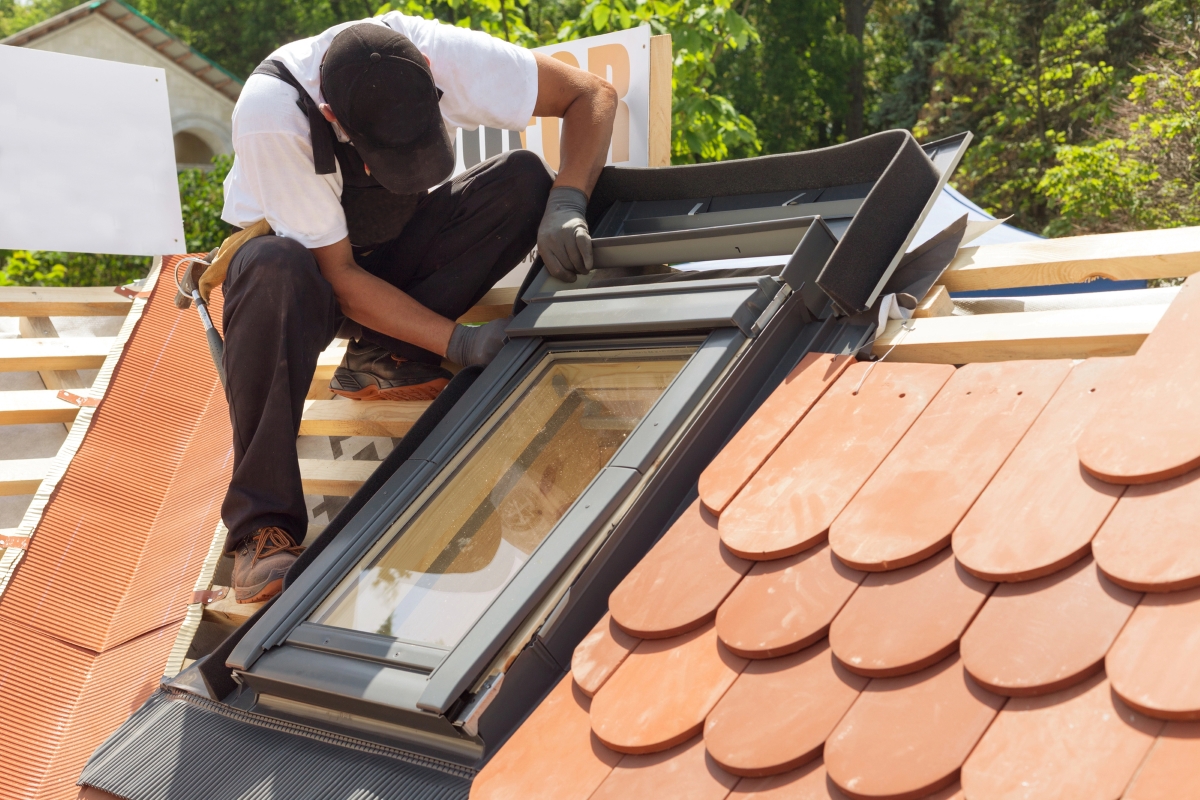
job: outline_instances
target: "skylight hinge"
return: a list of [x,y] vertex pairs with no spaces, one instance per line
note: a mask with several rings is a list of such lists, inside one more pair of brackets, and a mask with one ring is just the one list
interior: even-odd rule
[[768,304],[759,317],[752,325],[750,331],[750,337],[755,338],[762,332],[783,304],[793,292],[789,284],[783,283],[773,299]]

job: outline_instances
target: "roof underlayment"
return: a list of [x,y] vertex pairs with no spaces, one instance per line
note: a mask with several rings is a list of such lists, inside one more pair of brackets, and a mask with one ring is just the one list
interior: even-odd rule
[[76,779],[90,753],[156,689],[189,611],[192,587],[210,553],[232,461],[228,416],[222,391],[201,330],[190,313],[175,308],[171,282],[153,282],[148,299],[136,301],[112,355],[90,392],[100,405],[81,410],[55,467],[21,528],[33,536],[18,565],[12,554],[4,562],[7,585],[0,599],[0,707],[5,708],[5,796],[47,798],[77,796]]
[[1200,556],[1195,545],[1200,429],[1195,411],[1200,283],[1191,278],[1136,356],[1122,359],[1019,361],[966,365],[860,363],[819,353],[807,356],[704,472],[695,502],[609,597],[609,612],[576,650],[571,670],[480,774],[471,789],[473,800],[525,797],[719,800],[752,795],[781,800],[1086,798],[1160,800],[1200,797]]

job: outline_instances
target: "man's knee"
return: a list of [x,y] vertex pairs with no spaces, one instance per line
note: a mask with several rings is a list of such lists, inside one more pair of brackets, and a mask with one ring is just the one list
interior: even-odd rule
[[504,162],[506,188],[510,190],[515,198],[528,201],[531,206],[536,206],[539,213],[543,209],[553,182],[553,177],[542,158],[528,150],[513,150],[503,154]]
[[305,306],[325,306],[332,302],[332,288],[323,277],[312,253],[300,243],[290,238],[269,235],[250,240],[236,253],[231,263],[225,286],[227,300],[252,299],[251,303],[286,304],[299,303]]
[[300,243],[287,237],[268,235],[252,239],[244,244],[235,255],[231,264],[229,278],[236,280],[247,280],[252,282],[285,280],[289,281],[311,277],[319,272],[315,259],[310,251]]

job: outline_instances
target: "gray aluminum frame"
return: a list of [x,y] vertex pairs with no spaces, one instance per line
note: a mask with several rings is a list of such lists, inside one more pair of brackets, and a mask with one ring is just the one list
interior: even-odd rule
[[[228,662],[240,679],[259,692],[410,727],[409,744],[427,750],[436,739],[435,750],[465,759],[478,754],[479,746],[443,717],[584,548],[604,527],[690,413],[749,340],[734,326],[699,335],[547,341],[540,338],[511,341],[453,411],[375,497],[239,642]],[[371,634],[308,622],[314,609],[360,561],[392,523],[448,478],[467,442],[484,433],[515,389],[550,353],[654,349],[681,345],[696,346],[695,352],[616,453],[561,518],[528,561],[456,646],[446,651]]]

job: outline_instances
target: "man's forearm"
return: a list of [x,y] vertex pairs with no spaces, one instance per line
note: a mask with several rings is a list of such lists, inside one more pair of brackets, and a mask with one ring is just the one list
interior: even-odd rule
[[323,275],[333,288],[343,314],[368,328],[444,356],[456,323],[425,307],[401,290],[362,269],[354,261],[348,240],[344,239],[332,245],[312,250]]
[[615,92],[602,88],[594,92],[580,96],[572,103],[563,116],[560,169],[554,185],[580,189],[589,196],[606,161],[612,132],[616,101]]
[[535,116],[557,116],[563,119],[560,154],[560,166],[554,186],[576,188],[590,195],[607,158],[617,106],[617,95],[610,83],[594,75],[536,52],[539,78],[539,92],[534,112]]

